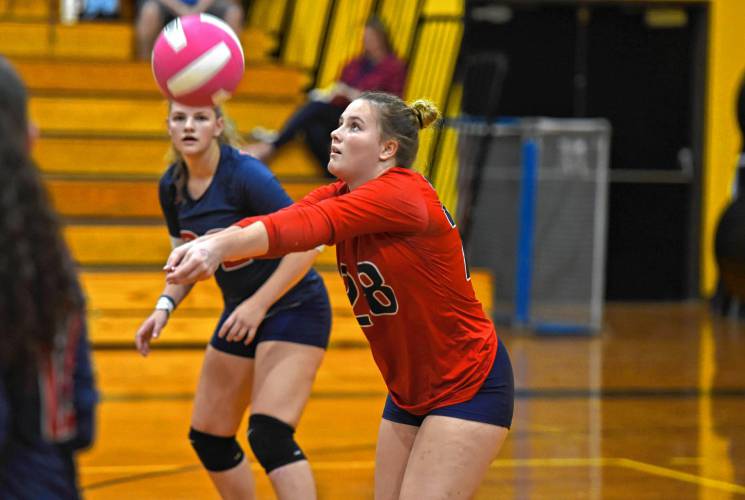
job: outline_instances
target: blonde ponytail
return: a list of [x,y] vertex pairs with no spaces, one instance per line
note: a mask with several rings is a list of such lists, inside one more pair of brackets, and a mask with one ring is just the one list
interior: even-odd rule
[[420,99],[408,105],[398,96],[381,92],[365,92],[358,98],[367,101],[374,105],[378,112],[379,125],[383,139],[395,139],[398,143],[396,158],[397,165],[409,169],[415,161],[419,143],[419,131],[429,126],[438,120],[440,113],[435,104],[428,100]]
[[220,108],[216,108],[217,117],[223,116],[224,126],[223,131],[218,138],[218,142],[221,144],[226,144],[238,149],[244,148],[247,144],[238,131],[234,121]]
[[438,120],[441,116],[439,111],[435,104],[430,101],[423,99],[419,99],[408,105],[416,119],[420,129],[424,129]]

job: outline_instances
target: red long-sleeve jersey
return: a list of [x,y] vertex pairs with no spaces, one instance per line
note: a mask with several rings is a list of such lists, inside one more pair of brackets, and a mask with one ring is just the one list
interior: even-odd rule
[[[459,234],[452,219],[425,178],[414,171],[397,167],[351,191],[344,182],[338,182],[319,188],[294,205],[259,219],[265,223],[269,238],[269,256],[310,249],[320,244],[336,244],[338,269],[345,282],[347,293],[358,321],[371,346],[372,353],[395,403],[410,413],[424,414],[436,408],[468,400],[477,392],[488,374],[497,350],[497,338],[494,328],[475,296],[466,264]],[[258,219],[250,218],[238,224],[245,226]]]

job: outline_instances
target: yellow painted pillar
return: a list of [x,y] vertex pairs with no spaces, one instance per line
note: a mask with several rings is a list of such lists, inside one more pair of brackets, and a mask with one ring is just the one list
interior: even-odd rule
[[464,11],[464,0],[426,0],[423,9],[423,14],[428,16],[441,15],[462,15]]
[[718,272],[713,253],[714,234],[719,217],[730,198],[736,163],[741,144],[739,129],[737,125],[735,105],[741,79],[745,74],[745,0],[711,0],[710,11],[708,65],[706,99],[705,150],[702,183],[701,269],[700,273],[701,291],[704,295],[711,295],[715,286]]

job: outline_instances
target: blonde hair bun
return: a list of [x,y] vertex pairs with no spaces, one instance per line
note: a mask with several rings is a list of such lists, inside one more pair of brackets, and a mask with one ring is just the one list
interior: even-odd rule
[[440,112],[435,104],[429,100],[419,99],[408,105],[416,118],[420,129],[426,128],[440,118]]

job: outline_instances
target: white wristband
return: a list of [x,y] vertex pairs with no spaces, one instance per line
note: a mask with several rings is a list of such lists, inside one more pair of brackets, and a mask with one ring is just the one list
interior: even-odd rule
[[158,298],[155,308],[157,310],[165,310],[169,316],[175,308],[175,301],[170,297],[163,295]]

